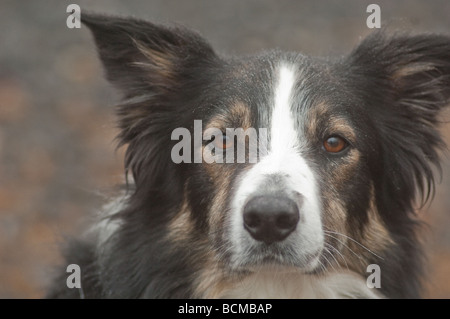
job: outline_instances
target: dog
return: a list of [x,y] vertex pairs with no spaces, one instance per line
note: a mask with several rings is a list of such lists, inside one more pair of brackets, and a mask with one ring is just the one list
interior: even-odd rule
[[[120,146],[126,145],[125,170],[128,181],[125,192],[106,207],[97,224],[78,239],[71,240],[65,252],[66,263],[79,265],[81,272],[81,288],[67,288],[65,266],[48,290],[48,298],[417,298],[421,296],[425,260],[419,237],[421,222],[416,214],[418,204],[428,202],[432,196],[436,169],[443,144],[437,126],[440,111],[446,107],[450,98],[450,37],[432,34],[412,35],[373,32],[346,56],[326,59],[310,57],[297,53],[274,50],[247,57],[227,57],[217,54],[200,35],[182,27],[162,26],[138,19],[83,13],[81,20],[92,32],[107,78],[123,95],[123,101],[117,108]],[[228,137],[228,128],[265,128],[266,142],[258,146],[257,162],[243,161],[206,161],[208,156],[222,155],[237,148],[238,137]],[[200,128],[203,137],[183,141],[190,147],[180,151],[175,129],[192,134]],[[379,285],[370,286],[368,269],[379,269]],[[250,138],[243,136],[244,150],[250,150]],[[205,135],[207,129],[214,129],[223,135]],[[187,160],[174,160],[174,153]],[[201,161],[188,161],[199,154]],[[208,146],[214,145],[214,152],[207,153]]]

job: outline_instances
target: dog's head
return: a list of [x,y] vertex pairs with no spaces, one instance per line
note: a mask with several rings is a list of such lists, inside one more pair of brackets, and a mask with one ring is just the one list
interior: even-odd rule
[[[163,224],[170,239],[190,246],[192,251],[199,247],[209,247],[208,258],[230,272],[248,273],[265,267],[315,273],[340,265],[364,273],[368,264],[394,262],[390,276],[408,275],[405,267],[415,268],[414,202],[417,188],[427,199],[433,184],[433,165],[438,165],[438,152],[441,142],[436,126],[438,113],[446,104],[450,95],[450,38],[436,35],[395,36],[373,33],[346,57],[333,60],[312,58],[299,54],[274,51],[240,59],[220,57],[199,35],[185,29],[159,26],[140,20],[84,15],[82,19],[93,32],[108,79],[124,93],[125,101],[118,109],[121,144],[127,144],[126,169],[132,173],[136,187],[130,201],[133,209],[142,211],[141,223]],[[239,129],[257,133],[231,135],[231,129]],[[240,145],[246,154],[240,162],[235,153]]]

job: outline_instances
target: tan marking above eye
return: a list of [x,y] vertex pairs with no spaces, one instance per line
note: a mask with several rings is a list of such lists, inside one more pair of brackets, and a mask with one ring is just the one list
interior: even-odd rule
[[221,129],[225,131],[225,128],[229,128],[234,127],[234,128],[241,127],[245,130],[246,129],[252,127],[250,111],[249,107],[245,104],[241,102],[236,102],[232,104],[228,110],[222,113],[215,116],[207,123],[206,128],[213,127]]
[[[306,134],[311,140],[315,140],[319,137],[321,138],[325,132],[326,133],[327,139],[332,136],[344,136],[347,143],[347,146],[356,143],[357,137],[356,127],[352,123],[351,121],[342,114],[334,113],[333,107],[333,103],[323,101],[315,104],[309,111],[307,118]],[[323,143],[325,144],[326,140]]]
[[330,153],[338,153],[344,150],[348,145],[347,141],[344,139],[338,136],[331,136],[326,139],[325,140],[323,144],[325,150]]
[[227,135],[222,135],[222,139],[217,139],[215,138],[213,142],[215,147],[222,149],[226,149],[231,148],[234,144],[234,143],[233,139],[226,136]]

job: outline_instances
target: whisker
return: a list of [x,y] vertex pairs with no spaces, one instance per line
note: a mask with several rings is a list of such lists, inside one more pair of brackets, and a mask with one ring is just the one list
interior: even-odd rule
[[364,258],[362,258],[362,256],[353,251],[350,247],[343,242],[337,238],[329,234],[325,233],[325,235],[329,236],[329,237],[334,239],[338,241],[340,243],[352,253],[356,256],[362,265],[364,265]]
[[[333,268],[334,271],[336,271],[336,270],[333,264],[329,260],[326,256],[325,254],[321,255],[324,257],[328,265]],[[334,257],[326,247],[324,247],[326,253],[327,253],[332,257],[333,257],[336,262],[336,259]]]
[[385,260],[380,256],[378,255],[362,244],[360,243],[356,240],[344,234],[337,232],[328,230],[324,230],[325,233],[330,233],[343,236],[348,239],[357,244],[361,247],[363,248],[375,256],[381,259],[381,260]]
[[325,273],[326,272],[326,268],[322,262],[321,262],[319,258],[318,262],[322,271]]
[[345,263],[347,269],[349,269],[349,267],[345,257],[337,248],[333,247],[331,248],[335,251],[336,251],[338,255],[342,258]]
[[325,248],[330,254],[334,259],[338,265],[339,267],[340,265],[340,264],[337,260],[333,253],[330,250],[330,249],[335,252],[342,258],[345,263],[347,269],[349,269],[348,266],[347,262],[345,258],[338,249],[334,247],[330,244],[329,243],[325,243],[326,247]]

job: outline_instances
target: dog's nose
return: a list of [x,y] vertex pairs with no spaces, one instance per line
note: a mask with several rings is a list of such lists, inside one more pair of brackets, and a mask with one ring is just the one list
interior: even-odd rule
[[287,236],[295,230],[299,220],[299,209],[296,203],[288,197],[270,196],[257,196],[248,201],[244,208],[243,218],[244,222],[244,227],[255,240],[261,241],[267,244],[284,240]]

